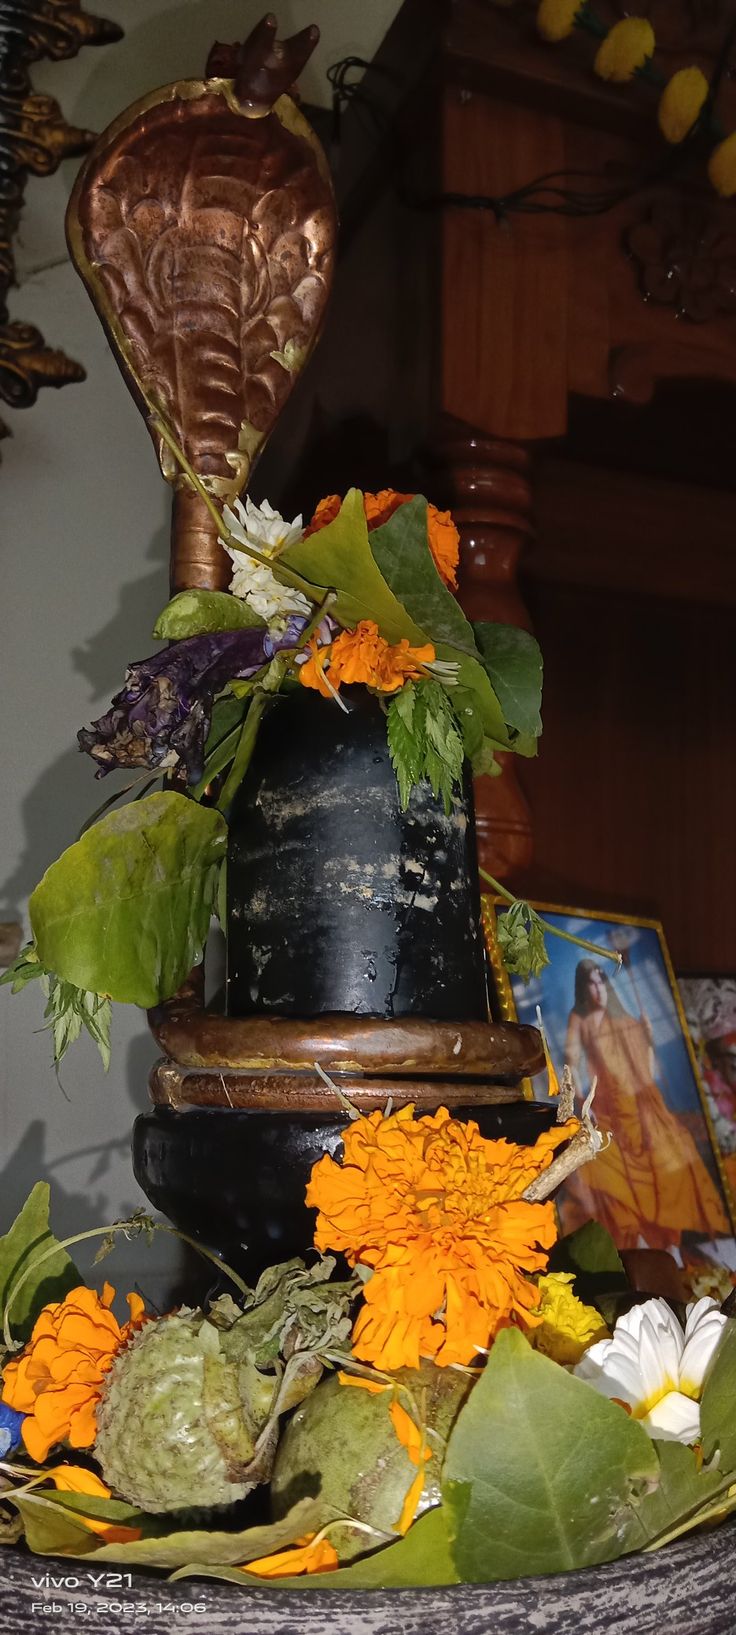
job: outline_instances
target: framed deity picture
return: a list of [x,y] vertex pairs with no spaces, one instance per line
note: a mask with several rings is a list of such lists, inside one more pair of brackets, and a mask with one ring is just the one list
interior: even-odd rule
[[719,1158],[733,1212],[736,1207],[736,975],[677,978],[690,1035],[693,1041]]
[[[500,960],[496,926],[504,905],[484,898],[484,915],[499,1012],[504,1017],[535,1025],[541,1015],[553,1065],[559,1076],[567,1063],[581,1098],[595,1085],[593,1112],[600,1129],[612,1136],[605,1149],[565,1184],[557,1200],[563,1232],[570,1232],[592,1217],[606,1227],[620,1248],[665,1248],[685,1267],[714,1261],[736,1273],[733,1196],[715,1141],[715,1133],[662,928],[658,922],[550,905],[533,905],[544,920],[559,931],[594,945],[596,953],[551,933],[545,938],[550,963],[528,981],[507,974]],[[538,1075],[531,1092],[542,1101],[549,1094],[543,1075]]]

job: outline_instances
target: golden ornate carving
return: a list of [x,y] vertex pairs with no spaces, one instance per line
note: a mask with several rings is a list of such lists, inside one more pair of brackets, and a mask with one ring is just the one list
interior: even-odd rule
[[[9,321],[5,294],[15,279],[11,239],[22,210],[26,174],[47,175],[55,170],[63,158],[85,152],[94,140],[94,133],[67,124],[54,98],[33,91],[27,64],[44,56],[57,60],[74,56],[84,44],[104,44],[122,37],[118,25],[85,14],[75,0],[0,0],[0,398],[15,408],[32,405],[41,386],[59,386],[86,378],[84,369],[57,350],[46,347],[39,331],[29,324]],[[0,438],[10,433],[0,421]]]
[[130,107],[100,138],[83,166],[70,201],[67,224],[71,253],[107,331],[126,381],[148,421],[164,477],[177,488],[172,545],[172,585],[224,586],[230,566],[218,544],[214,522],[188,486],[150,417],[161,416],[199,477],[221,499],[231,501],[244,489],[256,458],[318,336],[329,293],[334,259],[337,215],[323,150],[293,101],[282,92],[315,45],[318,31],[311,29],[280,45],[274,41],[275,25],[267,18],[241,47],[215,46],[209,61],[210,78],[179,82],[156,91]]

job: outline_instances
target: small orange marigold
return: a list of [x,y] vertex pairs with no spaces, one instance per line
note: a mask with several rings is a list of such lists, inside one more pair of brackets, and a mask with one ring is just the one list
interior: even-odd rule
[[[314,640],[310,641],[311,656],[299,669],[299,679],[303,685],[317,690],[328,697],[343,684],[363,683],[379,691],[390,693],[398,691],[408,679],[419,677],[424,667],[435,659],[435,650],[432,644],[413,648],[405,637],[399,644],[391,645],[381,636],[374,621],[363,619],[353,631],[343,631],[329,648],[319,648]],[[324,681],[326,672],[330,686]]]
[[32,1459],[42,1464],[53,1446],[65,1441],[75,1448],[92,1447],[96,1434],[96,1405],[101,1395],[103,1380],[116,1355],[143,1318],[143,1301],[136,1293],[127,1296],[131,1320],[121,1327],[110,1309],[116,1291],[106,1282],[101,1296],[83,1285],[74,1289],[62,1301],[45,1305],[36,1322],[29,1341],[20,1357],[4,1366],[2,1400],[26,1415],[22,1427],[23,1442]]

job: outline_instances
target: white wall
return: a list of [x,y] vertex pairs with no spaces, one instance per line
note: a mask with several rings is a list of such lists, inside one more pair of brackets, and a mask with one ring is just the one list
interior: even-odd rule
[[[69,161],[53,179],[30,180],[17,248],[19,289],[12,294],[11,315],[37,324],[47,341],[85,364],[86,383],[42,392],[34,409],[6,415],[14,436],[3,443],[0,473],[0,535],[3,544],[2,693],[0,748],[3,811],[0,848],[0,918],[24,917],[27,894],[110,788],[94,781],[92,763],[76,750],[76,729],[101,713],[121,683],[126,662],[151,651],[150,629],[166,598],[169,492],[161,479],[144,425],[124,387],[86,293],[66,257],[62,216],[77,164]],[[147,1106],[146,1073],[156,1053],[141,1013],[117,1006],[113,1026],[113,1062],[107,1078],[89,1040],[72,1047],[56,1080],[38,992],[32,987],[19,996],[0,989],[0,1232],[6,1229],[35,1179],[53,1181],[53,1224],[60,1235],[121,1217],[143,1201],[130,1171],[129,1142],[132,1119]],[[264,0],[101,0],[88,6],[119,22],[127,33],[122,43],[85,52],[69,63],[36,65],[33,84],[56,97],[70,123],[100,130],[130,102],[160,83],[201,73],[211,41],[240,39],[268,8]],[[281,36],[316,20],[323,38],[300,84],[305,99],[328,104],[327,64],[352,53],[370,59],[398,7],[398,0],[275,0]],[[127,1289],[135,1265],[141,1288],[159,1300],[173,1265],[170,1240],[163,1240],[148,1260],[145,1248],[123,1245],[103,1271]]]

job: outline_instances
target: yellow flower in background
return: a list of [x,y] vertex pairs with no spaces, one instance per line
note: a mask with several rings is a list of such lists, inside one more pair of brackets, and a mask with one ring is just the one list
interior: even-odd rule
[[624,83],[632,79],[636,72],[640,70],[654,53],[655,45],[654,32],[648,18],[628,17],[618,22],[608,33],[599,48],[594,63],[595,72],[602,78],[617,83]]
[[530,1336],[534,1348],[558,1363],[576,1365],[590,1345],[609,1337],[609,1331],[601,1315],[595,1308],[585,1305],[573,1292],[574,1275],[570,1273],[551,1273],[540,1277],[537,1284],[542,1298],[536,1314],[542,1320]]
[[713,186],[721,197],[729,198],[736,194],[736,131],[719,143],[711,154],[708,165],[708,175]]
[[543,38],[551,42],[558,42],[571,34],[578,16],[584,8],[585,0],[541,0],[537,13],[537,28]]
[[678,71],[670,79],[660,99],[658,111],[658,120],[660,129],[668,143],[679,144],[689,135],[700,116],[709,92],[709,81],[700,68],[693,66]]

